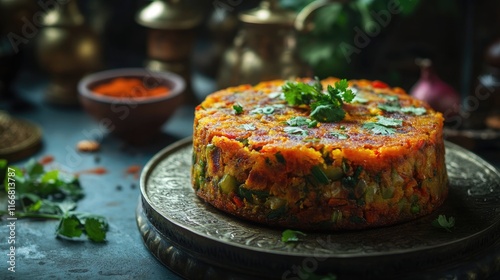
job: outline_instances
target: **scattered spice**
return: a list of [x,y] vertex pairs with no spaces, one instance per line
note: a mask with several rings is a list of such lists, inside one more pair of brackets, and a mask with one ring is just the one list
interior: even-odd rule
[[106,168],[102,167],[99,167],[95,168],[82,171],[75,173],[76,176],[83,174],[89,174],[102,175],[107,173],[108,172]]
[[94,158],[94,162],[96,163],[100,163],[101,159],[99,156],[95,156]]
[[132,183],[131,185],[131,189],[136,189],[136,184]]
[[122,190],[122,186],[121,185],[117,185],[116,188],[117,191],[121,191]]
[[99,150],[100,149],[100,145],[97,141],[89,140],[82,140],[77,143],[77,149],[81,152],[94,152]]
[[115,97],[136,98],[158,96],[164,95],[168,95],[170,91],[168,87],[163,86],[149,87],[145,85],[141,79],[137,78],[116,78],[108,82],[97,86],[92,89],[95,94],[103,95],[111,97]]
[[39,160],[40,165],[41,164],[42,165],[46,165],[52,163],[54,161],[54,157],[50,155],[47,155],[43,157]]
[[129,174],[134,176],[134,178],[138,179],[141,168],[141,166],[139,165],[130,165],[126,170],[126,174]]

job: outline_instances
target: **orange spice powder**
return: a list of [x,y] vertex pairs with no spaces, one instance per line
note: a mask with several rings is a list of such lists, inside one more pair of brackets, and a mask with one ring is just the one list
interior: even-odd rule
[[170,91],[168,87],[163,86],[159,86],[152,88],[146,87],[141,79],[137,78],[116,78],[108,82],[97,86],[92,89],[93,93],[111,97],[132,98],[138,98],[168,95]]

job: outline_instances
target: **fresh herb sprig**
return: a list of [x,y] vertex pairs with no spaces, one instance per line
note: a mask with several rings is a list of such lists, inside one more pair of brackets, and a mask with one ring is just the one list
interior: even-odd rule
[[293,230],[287,229],[282,232],[282,239],[281,237],[282,242],[288,243],[289,242],[297,242],[301,240],[300,237],[301,236],[306,236],[306,234],[300,231]]
[[244,110],[242,106],[243,105],[241,105],[238,103],[237,103],[233,105],[233,109],[235,114],[237,115],[242,114]]
[[452,217],[447,218],[446,215],[439,215],[436,219],[432,221],[432,225],[437,228],[443,229],[449,232],[451,232],[451,230],[455,225],[455,219],[456,218]]
[[[59,223],[56,232],[56,236],[71,239],[80,240],[84,235],[90,240],[96,242],[101,242],[105,241],[108,225],[106,219],[99,215],[92,214],[74,211],[77,206],[76,202],[85,196],[77,177],[55,170],[46,171],[43,165],[31,159],[23,168],[17,167],[9,167],[10,170],[14,170],[14,180],[16,183],[16,209],[15,213],[7,211],[0,211],[0,215],[9,215],[14,214],[17,218],[59,219]],[[5,160],[0,160],[0,174],[5,175],[7,170],[7,165]],[[7,175],[4,181],[0,182],[4,185],[6,193],[8,193]]]
[[295,106],[304,105],[309,105],[311,109],[310,117],[320,122],[337,122],[344,119],[346,112],[342,107],[344,103],[350,103],[354,99],[355,95],[348,87],[348,82],[344,79],[336,82],[334,86],[328,85],[326,92],[323,92],[323,88],[321,83],[317,78],[313,84],[311,84],[300,82],[287,82],[282,88],[285,98],[289,105]]

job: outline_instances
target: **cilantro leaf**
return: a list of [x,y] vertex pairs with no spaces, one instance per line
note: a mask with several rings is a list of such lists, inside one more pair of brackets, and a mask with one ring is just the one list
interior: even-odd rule
[[388,127],[375,123],[366,123],[363,127],[370,130],[375,134],[386,135],[391,135],[395,133],[395,129],[393,128]]
[[449,232],[451,232],[451,228],[453,228],[455,224],[455,219],[454,217],[450,217],[448,218],[444,215],[439,215],[434,221],[433,219],[432,225],[437,228],[443,229]]
[[379,104],[378,107],[380,109],[387,112],[399,112],[401,111],[401,107],[398,105],[390,104],[387,103],[383,104]]
[[282,104],[275,104],[277,105],[273,105],[264,107],[258,107],[250,111],[250,114],[262,114],[269,115],[274,113],[275,112],[275,108],[280,108]]
[[309,118],[308,120],[307,118],[300,116],[296,116],[286,121],[286,123],[290,126],[297,126],[308,125]]
[[296,242],[300,241],[299,235],[304,236],[306,236],[306,234],[300,231],[297,231],[288,229],[282,232],[282,239],[281,237],[282,242]]
[[335,122],[343,120],[345,116],[345,112],[342,108],[333,106],[334,105],[318,105],[311,113],[311,117],[319,121],[320,122]]
[[395,102],[399,101],[399,97],[395,95],[377,94],[381,97],[386,100],[390,102]]
[[367,99],[363,97],[359,94],[356,94],[352,101],[350,102],[355,103],[359,103],[363,104],[368,102],[368,99]]
[[384,111],[389,112],[401,112],[407,114],[413,114],[419,116],[424,114],[428,111],[425,108],[421,107],[410,106],[408,107],[401,107],[399,103],[397,102],[389,102],[387,103],[383,103],[378,105],[378,108]]
[[37,162],[36,160],[32,159],[30,160],[29,160],[25,167],[26,172],[28,176],[33,177],[39,176],[40,175],[44,173],[44,169],[43,165]]
[[234,103],[233,108],[235,112],[235,114],[237,114],[238,115],[243,113],[243,107],[239,104],[235,104]]
[[284,131],[289,134],[298,135],[307,136],[308,134],[309,133],[305,130],[298,127],[286,127],[285,126]]
[[330,136],[331,135],[335,137],[340,140],[344,140],[349,138],[349,136],[345,134],[336,132],[330,132]]
[[255,125],[251,124],[244,124],[240,126],[241,128],[245,130],[250,131],[256,130],[256,129]]
[[397,119],[389,118],[382,116],[378,116],[377,119],[377,123],[384,126],[389,127],[397,127],[402,125],[402,120]]
[[85,232],[90,240],[91,240],[95,242],[101,242],[105,241],[106,235],[106,226],[103,222],[98,219],[91,217],[92,218],[87,218],[85,221]]
[[312,120],[305,117],[300,116],[296,116],[286,121],[286,123],[290,126],[302,126],[306,125],[310,128],[313,128],[317,126],[317,122],[316,120]]
[[74,215],[67,215],[62,218],[56,231],[56,232],[58,236],[62,236],[67,238],[71,238],[80,237],[83,233],[83,227],[78,218]]
[[[16,209],[15,216],[19,218],[59,219],[59,223],[56,232],[56,236],[63,237],[70,239],[79,239],[82,235],[86,235],[91,241],[100,242],[105,238],[105,232],[107,229],[107,223],[104,217],[82,213],[74,212],[77,206],[76,201],[82,198],[84,194],[79,182],[78,177],[55,170],[45,171],[43,165],[31,159],[23,169],[14,166],[6,168],[8,172],[4,182],[5,186],[5,191],[8,191],[8,178],[16,180]],[[5,214],[5,211],[0,211],[0,214]]]
[[402,126],[402,120],[395,119],[383,117],[384,116],[378,116],[377,118],[377,122],[370,122],[363,124],[363,128],[371,130],[374,134],[387,135],[391,135],[395,133],[397,131],[393,128]]
[[348,89],[348,83],[346,79],[343,79],[335,83],[335,89],[337,93],[338,96],[339,94],[342,98],[344,102],[349,103],[355,98],[355,95],[352,90]]
[[355,95],[348,87],[348,81],[344,79],[336,82],[334,86],[328,85],[326,93],[324,93],[320,81],[316,79],[315,85],[297,82],[298,83],[287,82],[282,88],[285,95],[285,98],[289,105],[295,106],[298,105],[310,105],[311,110],[310,117],[320,122],[335,122],[343,120],[346,114],[342,106],[344,102],[350,102],[354,99]]
[[417,107],[411,106],[409,107],[405,107],[401,108],[401,112],[406,113],[410,113],[418,116],[423,115],[428,111],[426,109],[422,107]]

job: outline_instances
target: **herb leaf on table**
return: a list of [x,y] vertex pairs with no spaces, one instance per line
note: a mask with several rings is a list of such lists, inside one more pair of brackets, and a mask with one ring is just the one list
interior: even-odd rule
[[[56,170],[45,170],[44,166],[32,159],[23,168],[17,167],[9,167],[9,169],[14,170],[14,175],[10,179],[15,181],[16,208],[15,217],[22,218],[58,219],[59,223],[56,232],[56,236],[71,239],[79,240],[84,236],[94,242],[104,242],[106,237],[108,226],[106,219],[102,216],[75,211],[78,201],[84,197],[84,193],[79,181],[78,177]],[[5,191],[8,192],[7,160],[0,160],[0,171],[1,175],[4,179],[0,183],[3,183]],[[0,211],[0,215],[4,215],[9,214],[8,211]]]
[[437,228],[443,229],[449,232],[451,232],[451,230],[455,225],[455,219],[456,218],[452,217],[447,218],[446,215],[439,215],[434,221],[433,219],[432,225]]

